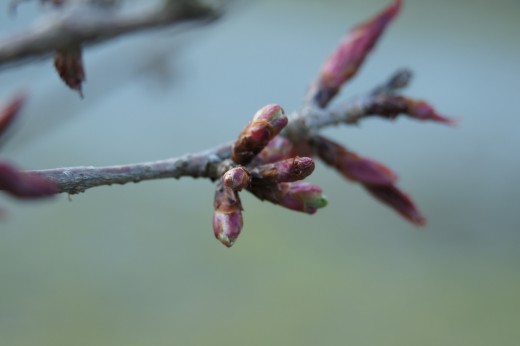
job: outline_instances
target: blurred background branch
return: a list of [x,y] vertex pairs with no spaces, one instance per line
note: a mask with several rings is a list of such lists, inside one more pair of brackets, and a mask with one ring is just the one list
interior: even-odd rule
[[64,49],[74,46],[101,42],[125,34],[147,29],[176,24],[191,20],[209,20],[217,18],[221,13],[221,5],[210,5],[197,0],[167,0],[145,11],[135,11],[131,13],[123,13],[116,8],[105,7],[94,1],[81,1],[61,2],[48,14],[41,18],[24,31],[0,39],[0,68],[9,63],[21,61],[51,53],[57,50]]

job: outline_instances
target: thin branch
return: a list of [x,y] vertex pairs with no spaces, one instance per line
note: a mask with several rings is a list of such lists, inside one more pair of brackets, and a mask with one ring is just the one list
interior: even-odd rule
[[116,10],[109,10],[95,5],[89,2],[85,2],[65,4],[56,8],[49,14],[24,31],[14,35],[0,39],[0,67],[5,64],[45,55],[72,45],[92,44],[107,40],[125,34],[147,29],[176,24],[189,20],[200,19],[215,19],[220,13],[220,8],[212,7],[193,0],[178,0],[176,1],[167,1],[147,11],[141,11],[128,14],[124,14]]
[[194,154],[186,154],[182,156],[163,160],[133,164],[102,167],[84,166],[32,171],[26,172],[44,178],[56,184],[60,193],[76,194],[97,186],[117,184],[135,183],[145,180],[172,178],[178,179],[182,177],[205,178],[216,180],[228,169],[232,166],[231,158],[231,144],[227,144]]
[[336,126],[340,124],[356,124],[361,118],[376,114],[371,111],[379,99],[384,96],[393,96],[401,89],[407,86],[411,80],[412,74],[410,70],[402,69],[393,74],[386,82],[378,86],[371,92],[354,98],[335,106],[324,109],[310,105],[305,106],[298,114],[293,115],[293,119],[286,129],[286,135],[290,138],[296,141],[301,140],[302,136],[307,138],[312,136],[325,127]]
[[[194,154],[187,154],[180,157],[151,162],[105,167],[76,167],[31,171],[26,172],[51,181],[56,184],[59,192],[72,194],[76,194],[97,186],[117,184],[135,183],[145,180],[188,177],[199,178],[207,178],[213,180],[220,178],[227,170],[235,165],[230,159],[232,144],[228,143]],[[325,127],[338,124],[341,120],[334,113],[326,114],[326,110],[321,109],[313,111],[304,108],[302,111],[294,115],[289,119],[289,123],[282,134],[294,141],[298,141],[308,139],[310,135]],[[345,103],[343,107],[345,114],[358,115],[370,107],[361,107],[357,98],[353,101]],[[360,98],[366,101],[376,98],[372,92]],[[388,92],[392,91],[392,88],[388,88]],[[389,85],[388,81],[383,85]],[[394,75],[390,80],[395,79]]]

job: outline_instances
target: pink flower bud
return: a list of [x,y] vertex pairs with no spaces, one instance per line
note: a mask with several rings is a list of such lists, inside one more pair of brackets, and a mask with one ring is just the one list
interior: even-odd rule
[[325,107],[330,101],[339,91],[342,85],[349,80],[355,75],[367,56],[373,48],[378,40],[385,30],[387,26],[399,12],[401,5],[401,0],[394,0],[389,6],[371,20],[360,25],[353,29],[343,40],[337,49],[326,61],[322,67],[318,80],[310,91],[312,97],[320,107]]
[[379,185],[386,185],[393,184],[397,179],[397,175],[389,168],[380,163],[370,159],[364,158],[348,150],[339,144],[321,136],[315,136],[311,142],[315,151],[322,160],[328,165],[332,166],[347,179],[357,181],[368,184]]
[[426,219],[419,210],[409,196],[393,185],[383,186],[365,185],[365,188],[375,197],[392,208],[406,219],[419,226],[423,226],[426,225]]
[[13,166],[5,162],[0,162],[0,190],[3,190],[13,196],[22,199],[33,199],[47,197],[49,197],[59,192],[55,184],[36,175],[32,175],[19,170]]
[[436,112],[434,108],[426,102],[422,100],[414,100],[409,98],[405,98],[407,106],[407,114],[411,117],[423,121],[427,120],[444,123],[450,125],[456,125],[458,121],[443,116]]
[[5,107],[0,110],[0,136],[4,135],[8,129],[13,123],[16,119],[22,107],[25,102],[26,97],[22,93],[13,98]]
[[252,122],[243,129],[239,137],[233,146],[232,153],[232,158],[236,163],[244,165],[248,164],[259,152],[263,150],[266,145],[287,125],[288,120],[284,113],[283,109],[278,105],[267,105],[258,111],[254,116]]
[[215,237],[223,244],[227,247],[231,247],[234,243],[238,237],[240,233],[243,226],[243,222],[242,215],[241,211],[237,211],[228,213],[217,211],[215,211],[213,219],[213,226]]
[[283,136],[277,136],[272,139],[262,151],[257,155],[256,155],[251,163],[253,166],[257,166],[263,164],[276,162],[296,156],[293,149],[293,142]]
[[299,211],[310,214],[314,214],[318,209],[326,206],[328,202],[320,187],[306,182],[294,182],[292,183],[283,183],[268,185],[264,185],[253,187],[251,190],[256,196],[262,200],[267,200],[273,203],[295,211]]
[[86,78],[83,63],[82,54],[82,50],[80,46],[57,51],[54,57],[54,65],[60,77],[65,83],[69,87],[74,90],[78,91],[81,97],[83,96],[82,91],[82,84]]
[[252,172],[253,176],[257,181],[257,183],[267,183],[292,182],[304,179],[312,173],[315,167],[313,159],[308,157],[297,157],[263,165],[254,168]]
[[214,209],[213,226],[215,237],[227,247],[231,247],[239,235],[243,226],[242,211],[241,202],[237,192],[230,188],[223,185],[220,180],[217,184],[214,202]]
[[232,190],[239,191],[247,187],[250,183],[250,175],[248,171],[243,167],[234,167],[226,172],[222,177],[222,181],[224,185],[232,189]]
[[374,99],[371,103],[367,105],[366,116],[377,115],[392,119],[396,118],[400,114],[405,114],[412,118],[423,121],[431,121],[440,122],[449,125],[456,125],[458,121],[439,115],[433,107],[425,101],[421,100],[416,100],[408,97],[397,95],[384,95]]

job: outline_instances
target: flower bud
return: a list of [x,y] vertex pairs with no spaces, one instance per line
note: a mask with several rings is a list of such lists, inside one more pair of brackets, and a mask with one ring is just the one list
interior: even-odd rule
[[0,160],[0,189],[13,196],[20,199],[32,199],[49,197],[58,193],[58,188],[54,183],[35,174],[30,174],[20,170],[8,163]]
[[283,183],[253,187],[252,191],[256,196],[262,200],[267,200],[273,203],[295,211],[299,211],[310,214],[314,214],[318,209],[326,206],[328,202],[320,187],[306,182],[294,182],[292,183]]
[[250,175],[248,171],[243,167],[234,167],[226,172],[222,177],[222,181],[224,185],[232,189],[232,190],[239,191],[247,187],[250,183]]
[[400,114],[405,114],[412,118],[423,121],[431,121],[440,122],[449,125],[456,125],[458,121],[438,114],[434,108],[424,100],[416,100],[408,97],[397,95],[383,95],[373,99],[366,107],[366,116],[376,115],[387,118],[392,119],[396,118]]
[[366,184],[379,185],[386,185],[393,184],[397,179],[397,175],[389,168],[380,163],[370,159],[364,158],[348,150],[339,144],[321,136],[315,136],[312,140],[312,145],[315,151],[322,160],[328,165],[333,167],[347,179],[361,182]]
[[283,136],[277,136],[272,139],[260,153],[254,157],[253,161],[251,162],[253,166],[257,166],[263,164],[276,162],[296,156],[293,148],[294,146],[292,141]]
[[251,123],[244,128],[233,146],[232,153],[232,158],[236,163],[244,165],[250,163],[253,158],[287,125],[288,120],[284,113],[283,109],[278,105],[267,105],[261,109],[255,114]]
[[416,100],[408,98],[404,98],[406,103],[407,109],[406,113],[411,117],[423,121],[427,120],[444,123],[450,125],[456,125],[457,121],[453,119],[448,118],[437,113],[435,109],[431,105],[426,102],[422,100]]
[[271,183],[292,182],[304,179],[312,173],[315,167],[313,159],[308,157],[297,157],[263,165],[254,168],[252,172],[253,176],[257,181],[257,183],[263,183],[267,182]]
[[342,85],[353,77],[357,72],[385,30],[387,26],[399,12],[401,5],[401,0],[394,0],[390,5],[372,19],[359,25],[346,35],[335,52],[327,59],[322,67],[318,80],[311,88],[310,93],[315,102],[322,108],[326,106],[330,101],[339,91]]
[[26,98],[24,94],[20,94],[15,97],[4,107],[0,111],[0,137],[4,135],[11,126],[16,120],[19,113],[21,109],[25,102]]
[[402,216],[416,225],[421,226],[426,225],[426,218],[425,218],[409,196],[393,185],[383,186],[375,186],[365,185],[366,190],[376,198],[387,205],[392,208]]
[[239,235],[243,226],[242,211],[241,202],[237,192],[230,188],[224,185],[220,180],[217,184],[214,202],[214,209],[213,226],[215,237],[227,247],[231,247]]
[[54,62],[55,67],[60,77],[67,86],[73,90],[76,90],[83,98],[82,89],[82,84],[86,79],[82,56],[82,49],[80,45],[75,47],[59,50],[55,53]]

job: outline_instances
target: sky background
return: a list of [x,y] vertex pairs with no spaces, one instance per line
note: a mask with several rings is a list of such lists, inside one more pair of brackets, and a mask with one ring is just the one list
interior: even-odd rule
[[[320,164],[309,180],[322,186],[331,204],[313,216],[288,211],[243,194],[245,229],[233,248],[227,249],[214,239],[211,223],[214,187],[209,181],[185,179],[96,188],[79,195],[35,203],[23,203],[1,196],[0,202],[9,212],[0,225],[0,344],[8,346],[37,345],[397,345],[518,345],[520,341],[520,186],[518,79],[520,75],[520,1],[410,0],[354,80],[344,88],[339,97],[345,99],[373,88],[402,66],[412,69],[416,76],[405,94],[429,100],[441,113],[461,119],[458,128],[400,118],[393,122],[370,118],[357,127],[338,127],[323,132],[356,152],[386,163],[400,174],[399,186],[410,193],[430,222],[419,230],[363,191]],[[16,90],[27,89],[31,98],[23,113],[23,125],[2,148],[2,156],[29,170],[81,165],[109,165],[161,159],[198,151],[234,139],[256,110],[267,103],[279,103],[288,111],[299,109],[307,86],[347,29],[370,17],[389,1],[333,0],[238,1],[221,20],[208,26],[166,29],[136,34],[84,49],[87,75],[83,100],[61,84],[48,58],[0,71],[0,100],[7,100]],[[37,19],[43,10],[35,4],[24,4],[15,19],[0,11],[0,38],[17,31]],[[127,6],[143,6],[143,1],[133,0]]]

